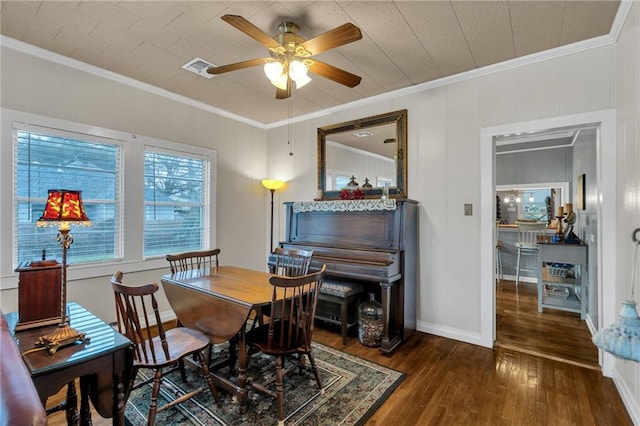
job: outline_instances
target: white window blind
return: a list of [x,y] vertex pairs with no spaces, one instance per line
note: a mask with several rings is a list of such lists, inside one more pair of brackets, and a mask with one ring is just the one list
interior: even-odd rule
[[68,261],[73,264],[113,260],[121,257],[116,231],[121,227],[119,211],[120,198],[119,187],[122,147],[117,141],[47,128],[35,129],[31,126],[14,128],[14,165],[15,169],[14,198],[15,215],[14,226],[14,263],[41,258],[44,249],[48,258],[61,258],[61,248],[55,237],[55,228],[38,228],[36,223],[43,211],[49,189],[66,189],[81,190],[86,212],[92,223],[90,227],[71,228],[74,239],[73,249],[68,251]]
[[209,187],[208,189],[210,163],[207,158],[174,152],[161,151],[148,147],[145,151],[144,170],[144,196],[145,200],[144,217],[144,256],[147,257],[172,253],[203,249],[208,243],[208,199]]

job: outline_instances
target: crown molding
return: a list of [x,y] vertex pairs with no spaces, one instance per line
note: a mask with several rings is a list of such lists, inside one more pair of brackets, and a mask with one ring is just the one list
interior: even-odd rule
[[635,0],[621,0],[620,5],[609,34],[536,53],[431,81],[369,97],[334,107],[288,119],[266,124],[240,116],[192,99],[128,77],[40,48],[0,34],[0,45],[15,50],[30,54],[37,57],[74,68],[142,90],[212,113],[259,128],[266,130],[325,116],[347,110],[422,92],[507,70],[600,47],[615,43],[622,29],[625,20]]
[[91,65],[21,41],[4,35],[0,35],[0,46],[4,47],[34,56],[38,58],[46,60],[104,78],[141,90],[196,108],[256,127],[265,129],[265,124],[240,116],[192,99],[123,75]]

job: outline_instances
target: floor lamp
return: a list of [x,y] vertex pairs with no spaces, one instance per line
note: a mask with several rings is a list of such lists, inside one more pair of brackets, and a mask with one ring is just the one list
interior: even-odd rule
[[283,187],[285,183],[284,181],[266,179],[262,181],[263,186],[268,189],[271,193],[271,203],[270,226],[270,251],[273,250],[273,228],[274,206],[274,195],[275,191]]
[[81,191],[75,190],[49,189],[48,194],[48,199],[43,213],[37,223],[37,227],[58,226],[57,240],[62,247],[61,302],[61,318],[57,329],[49,335],[41,337],[37,344],[47,348],[50,354],[54,354],[59,347],[71,344],[79,340],[88,341],[88,337],[69,326],[66,311],[67,259],[67,252],[73,241],[73,236],[69,233],[71,224],[79,226],[90,226],[91,223],[85,212],[81,197]]

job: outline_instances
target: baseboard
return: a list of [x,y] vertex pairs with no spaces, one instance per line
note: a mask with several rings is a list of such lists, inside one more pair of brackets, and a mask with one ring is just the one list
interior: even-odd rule
[[[531,277],[521,276],[519,279],[519,283],[523,282],[528,283],[537,284],[537,278],[535,277]],[[511,281],[515,281],[516,277],[515,275],[503,275],[502,279],[501,280]]]
[[[616,387],[618,391],[630,417],[634,425],[640,425],[640,406],[634,398],[633,394],[624,381],[619,377],[623,377],[620,372],[616,367],[615,372],[613,380]],[[623,362],[622,360],[617,362]]]
[[482,337],[480,333],[472,333],[466,330],[443,326],[423,321],[417,321],[417,325],[416,327],[417,331],[423,332],[463,342],[485,347],[482,342]]

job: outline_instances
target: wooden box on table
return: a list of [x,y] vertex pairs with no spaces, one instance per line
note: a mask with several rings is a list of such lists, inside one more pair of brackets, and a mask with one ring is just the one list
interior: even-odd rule
[[16,270],[19,274],[18,291],[18,321],[14,331],[24,330],[59,323],[61,318],[61,264],[54,260],[45,260],[43,261],[33,261],[21,262]]

